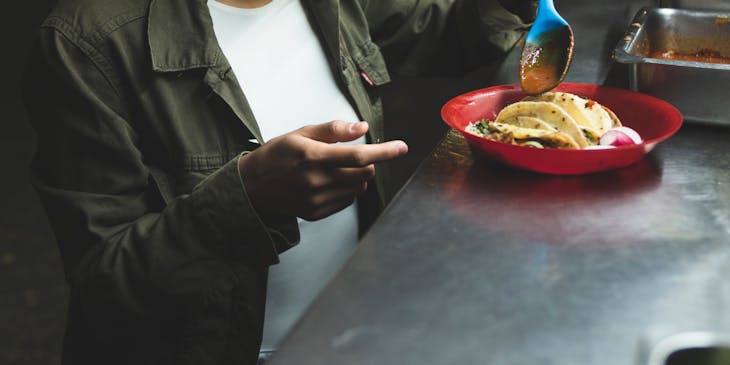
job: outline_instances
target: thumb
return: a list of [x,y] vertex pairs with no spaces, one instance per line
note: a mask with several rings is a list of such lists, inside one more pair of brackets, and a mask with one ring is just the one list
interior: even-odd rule
[[298,133],[301,135],[311,139],[326,143],[347,142],[352,141],[362,136],[367,132],[368,128],[367,122],[356,122],[332,121],[326,123],[315,125],[306,126],[299,129]]

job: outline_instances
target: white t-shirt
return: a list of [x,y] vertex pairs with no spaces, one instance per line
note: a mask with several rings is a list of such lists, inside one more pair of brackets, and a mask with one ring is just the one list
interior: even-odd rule
[[[274,0],[262,7],[251,9],[238,8],[209,0],[208,5],[217,39],[251,107],[265,141],[309,124],[317,124],[334,120],[359,121],[356,112],[337,86],[322,46],[308,21],[300,0]],[[273,266],[270,270],[262,350],[274,349],[318,293],[352,253],[358,238],[357,208],[354,204],[344,210],[317,222],[299,221],[301,239],[300,244],[280,256],[280,264]],[[354,143],[364,143],[364,136]]]

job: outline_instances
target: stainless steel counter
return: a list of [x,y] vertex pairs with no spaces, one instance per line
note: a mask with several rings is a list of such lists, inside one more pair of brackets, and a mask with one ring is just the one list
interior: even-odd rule
[[[489,364],[632,365],[642,363],[645,353],[664,336],[687,331],[730,331],[730,133],[730,129],[689,124],[634,166],[605,173],[568,177],[541,175],[502,167],[473,154],[458,133],[450,132],[377,221],[343,269],[324,290],[269,363],[273,364]],[[629,1],[557,1],[556,6],[573,26],[579,45],[600,44],[601,48],[577,50],[568,80],[617,84],[609,75],[619,73],[605,58],[635,10],[647,2]],[[506,62],[495,83],[515,82],[514,54]],[[435,114],[432,122],[441,123]]]

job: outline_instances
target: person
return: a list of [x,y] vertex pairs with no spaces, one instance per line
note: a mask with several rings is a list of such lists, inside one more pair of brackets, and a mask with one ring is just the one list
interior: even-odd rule
[[285,0],[61,0],[43,22],[25,74],[24,101],[38,141],[31,177],[47,212],[59,246],[70,291],[67,329],[63,346],[63,364],[254,364],[257,360],[262,337],[268,270],[284,252],[296,245],[305,230],[316,232],[302,246],[333,236],[340,240],[356,240],[386,203],[389,173],[381,163],[407,153],[405,141],[386,141],[380,88],[397,76],[461,74],[500,59],[519,40],[534,14],[534,0],[395,0],[391,1]]

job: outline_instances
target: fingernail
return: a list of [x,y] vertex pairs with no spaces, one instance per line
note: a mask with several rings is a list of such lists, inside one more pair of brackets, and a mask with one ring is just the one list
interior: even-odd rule
[[366,122],[353,122],[350,126],[350,131],[353,132],[359,132],[361,129],[362,131],[363,126],[367,124]]
[[408,147],[406,143],[401,141],[398,146],[398,152],[401,153],[405,153],[408,151]]

